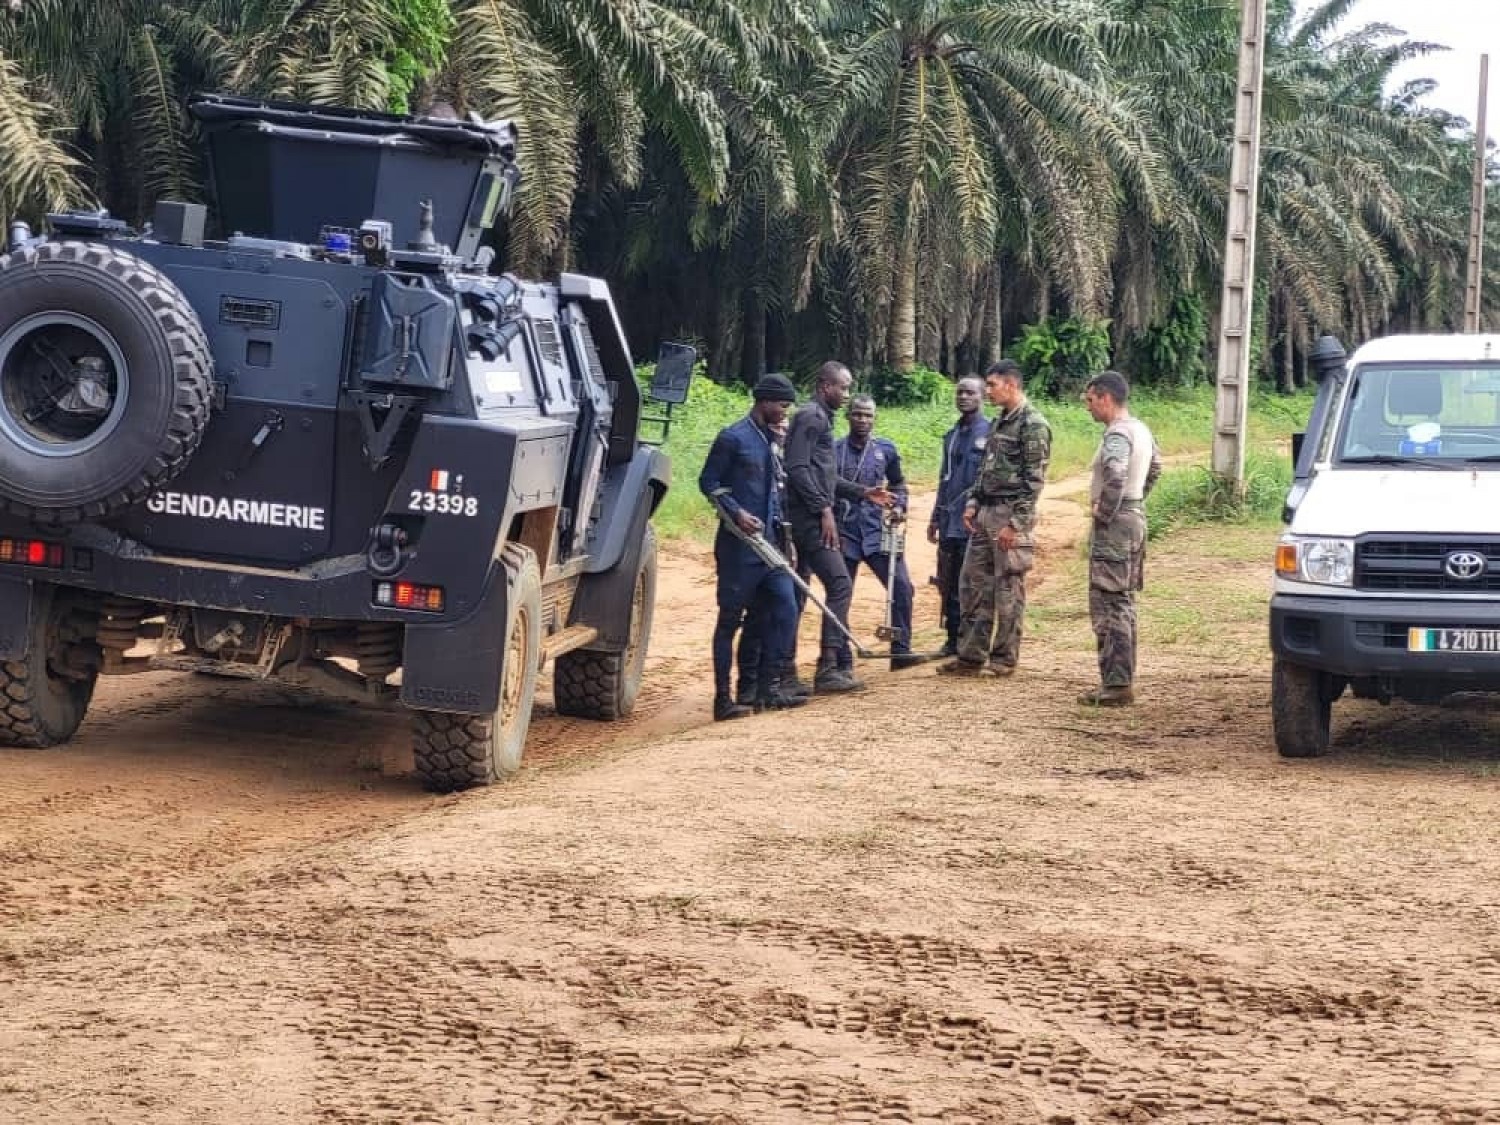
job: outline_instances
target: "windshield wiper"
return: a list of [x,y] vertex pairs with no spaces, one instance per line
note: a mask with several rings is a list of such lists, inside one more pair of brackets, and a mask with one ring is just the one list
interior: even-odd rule
[[1366,455],[1345,456],[1340,459],[1340,464],[1364,464],[1397,465],[1449,470],[1461,467],[1461,462],[1437,460],[1427,458],[1389,454],[1372,454]]
[[1465,463],[1485,463],[1500,462],[1500,453],[1480,455],[1466,457],[1463,459]]

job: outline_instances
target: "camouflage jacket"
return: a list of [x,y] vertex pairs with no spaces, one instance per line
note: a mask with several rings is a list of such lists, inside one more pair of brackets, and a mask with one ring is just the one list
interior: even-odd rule
[[969,491],[968,503],[979,505],[1002,502],[1011,508],[1011,526],[1023,534],[1030,533],[1035,523],[1037,502],[1045,481],[1051,446],[1051,432],[1049,423],[1027,400],[1011,411],[994,420],[975,483]]

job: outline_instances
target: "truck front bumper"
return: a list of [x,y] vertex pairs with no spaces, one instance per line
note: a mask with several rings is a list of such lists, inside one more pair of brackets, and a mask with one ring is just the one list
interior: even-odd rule
[[1410,629],[1449,629],[1500,630],[1500,601],[1422,599],[1388,600],[1364,598],[1275,594],[1271,600],[1270,628],[1272,652],[1280,659],[1347,678],[1382,677],[1403,680],[1451,681],[1454,690],[1500,690],[1500,652],[1413,651],[1409,643]]

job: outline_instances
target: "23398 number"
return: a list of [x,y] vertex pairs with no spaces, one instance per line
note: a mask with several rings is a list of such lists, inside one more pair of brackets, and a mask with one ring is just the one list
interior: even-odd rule
[[409,496],[408,510],[469,517],[476,517],[479,509],[479,501],[477,497],[451,494],[426,490],[412,489]]

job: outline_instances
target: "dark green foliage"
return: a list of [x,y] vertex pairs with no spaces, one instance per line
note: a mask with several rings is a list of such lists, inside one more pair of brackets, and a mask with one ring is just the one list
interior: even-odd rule
[[1207,320],[1202,299],[1196,293],[1181,293],[1172,302],[1165,321],[1133,335],[1129,347],[1129,374],[1134,384],[1161,387],[1191,387],[1209,378],[1205,359],[1207,340]]
[[1038,323],[1025,326],[1008,354],[1022,366],[1029,391],[1034,394],[1058,397],[1070,397],[1079,392],[1089,377],[1111,365],[1111,351],[1107,320],[1087,320],[1077,316],[1061,317],[1054,316]]
[[872,395],[879,407],[924,405],[938,401],[946,401],[951,394],[952,384],[942,373],[917,364],[906,372],[883,366],[862,374],[857,383],[858,390]]

